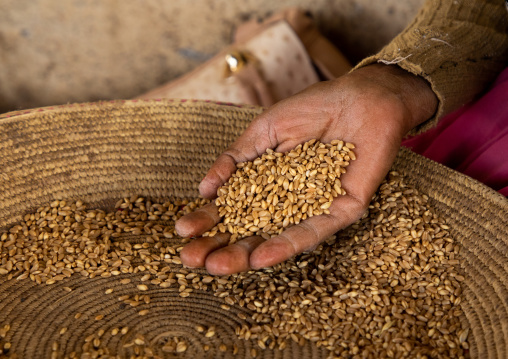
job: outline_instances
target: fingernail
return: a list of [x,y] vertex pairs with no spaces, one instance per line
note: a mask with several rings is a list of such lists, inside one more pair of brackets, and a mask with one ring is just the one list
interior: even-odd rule
[[[181,222],[179,220],[175,222],[175,230],[177,234],[181,237],[186,238],[190,237],[190,232],[186,232],[185,229],[182,228],[182,226]],[[185,225],[185,224],[183,225],[184,227]]]
[[217,195],[215,190],[210,191],[210,187],[211,188],[213,189],[214,185],[213,180],[211,180],[207,175],[200,183],[198,187],[199,192],[203,197],[208,198],[212,198],[216,196]]

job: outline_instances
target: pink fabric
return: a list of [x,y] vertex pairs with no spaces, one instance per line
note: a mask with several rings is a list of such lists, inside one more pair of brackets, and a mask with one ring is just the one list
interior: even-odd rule
[[489,91],[478,100],[467,105],[441,119],[437,127],[422,134],[403,141],[402,145],[411,149],[415,152],[474,178],[508,197],[508,67],[498,77]]

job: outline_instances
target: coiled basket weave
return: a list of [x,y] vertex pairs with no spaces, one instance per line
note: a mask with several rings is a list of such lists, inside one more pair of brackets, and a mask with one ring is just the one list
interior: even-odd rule
[[[23,215],[57,199],[82,199],[92,207],[111,208],[118,199],[136,194],[154,199],[181,198],[195,198],[200,180],[214,160],[242,131],[253,118],[261,112],[260,108],[191,101],[119,101],[71,105],[0,115],[0,234],[21,220]],[[232,357],[231,352],[222,352],[213,347],[207,355],[199,344],[205,338],[194,330],[200,322],[214,323],[221,342],[236,342],[239,347],[238,357],[248,357],[253,343],[237,339],[234,328],[242,323],[235,313],[241,309],[221,310],[221,300],[208,293],[196,293],[186,298],[179,297],[173,288],[152,290],[153,315],[131,316],[119,306],[116,296],[104,296],[105,288],[115,288],[115,293],[130,294],[135,288],[117,286],[114,278],[85,278],[75,275],[53,285],[39,285],[29,280],[8,280],[6,275],[0,275],[0,327],[5,323],[12,324],[7,336],[18,358],[51,358],[52,343],[59,338],[58,329],[65,325],[69,328],[62,346],[72,348],[91,332],[96,332],[102,324],[93,319],[99,313],[106,313],[110,324],[117,322],[133,328],[142,328],[149,342],[167,334],[185,337],[189,345],[185,357]],[[508,231],[507,226],[508,200],[480,183],[402,148],[393,168],[405,176],[407,181],[429,196],[439,213],[447,218],[453,235],[462,247],[460,258],[465,279],[463,283],[462,319],[469,329],[470,355],[474,358],[508,358]],[[315,347],[310,342],[304,346],[289,344],[284,351],[268,350],[258,351],[258,357],[273,358],[317,358],[326,356],[326,351]],[[122,339],[104,338],[119,356],[123,354]],[[71,326],[76,312],[84,313],[78,325]],[[69,293],[61,289],[66,286],[78,289]]]

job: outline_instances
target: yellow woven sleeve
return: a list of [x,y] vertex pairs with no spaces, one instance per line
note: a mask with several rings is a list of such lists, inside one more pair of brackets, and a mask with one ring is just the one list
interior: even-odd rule
[[430,83],[439,100],[438,110],[433,117],[413,130],[413,134],[422,132],[435,125],[440,117],[471,101],[483,91],[508,64],[508,13],[503,0],[428,0],[411,23],[395,38],[378,53],[361,61],[353,70],[375,63],[395,64],[408,71],[424,78]]

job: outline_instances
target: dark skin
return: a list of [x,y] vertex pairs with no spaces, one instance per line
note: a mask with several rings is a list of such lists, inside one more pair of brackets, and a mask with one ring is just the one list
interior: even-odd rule
[[212,237],[199,237],[219,221],[218,208],[212,203],[181,218],[176,224],[176,230],[182,237],[197,237],[182,249],[181,258],[184,265],[190,267],[205,267],[210,274],[224,275],[272,266],[305,251],[312,249],[339,230],[353,223],[364,214],[373,195],[388,172],[396,156],[403,138],[411,129],[427,120],[436,112],[438,101],[429,84],[422,78],[411,74],[394,65],[375,64],[364,67],[332,81],[320,82],[297,94],[276,104],[255,119],[231,147],[218,157],[199,186],[200,194],[206,198],[214,198],[219,187],[227,181],[236,168],[236,163],[252,160],[264,153],[267,148],[285,152],[304,142],[314,138],[326,143],[338,138],[355,144],[357,160],[348,167],[347,172],[341,179],[347,194],[336,198],[329,209],[330,213],[312,217],[287,229],[281,234],[266,241],[258,236],[243,239],[232,245],[228,245],[228,234],[222,234]]

